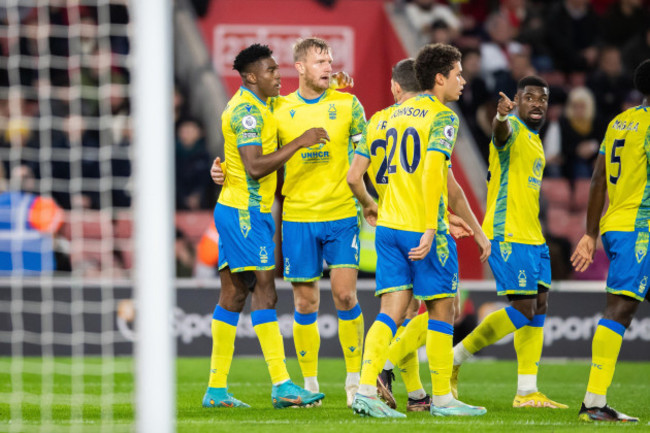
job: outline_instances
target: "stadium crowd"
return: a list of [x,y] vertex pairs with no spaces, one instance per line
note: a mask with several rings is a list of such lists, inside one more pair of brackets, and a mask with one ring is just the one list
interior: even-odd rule
[[[497,89],[513,96],[519,78],[536,72],[552,85],[548,120],[541,131],[547,159],[542,214],[552,248],[556,247],[554,274],[563,279],[571,276],[567,253],[576,242],[586,211],[586,191],[605,126],[617,112],[640,103],[641,95],[632,88],[631,74],[635,65],[650,55],[650,19],[647,0],[504,0],[476,1],[396,0],[397,9],[403,11],[413,29],[420,33],[420,43],[443,42],[455,44],[463,53],[463,69],[468,83],[458,104],[486,162],[492,117],[496,114]],[[130,76],[127,63],[130,47],[127,28],[130,19],[127,0],[112,0],[96,7],[74,6],[68,1],[57,0],[44,7],[0,7],[0,145],[5,183],[16,169],[35,178],[38,192],[52,196],[63,209],[99,209],[108,206],[115,209],[130,209],[130,155],[131,133],[129,90]],[[185,90],[177,83],[174,96],[176,143],[176,207],[180,211],[212,210],[216,192],[206,173],[214,156],[207,151],[202,123],[187,114]],[[607,267],[601,250],[586,278],[602,278]],[[194,2],[197,12],[204,13],[210,1]],[[111,26],[98,26],[100,20]],[[101,179],[112,179],[108,185]]]

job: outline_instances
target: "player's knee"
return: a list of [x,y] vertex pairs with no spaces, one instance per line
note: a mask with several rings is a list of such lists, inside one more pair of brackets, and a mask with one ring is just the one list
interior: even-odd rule
[[295,296],[294,303],[296,311],[302,314],[308,314],[313,313],[318,311],[319,305],[318,298],[305,297],[301,296],[302,297]]
[[233,292],[226,294],[222,292],[222,295],[220,297],[219,304],[224,308],[229,311],[241,312],[245,304],[246,299],[247,295],[245,292],[237,291],[233,291]]
[[355,307],[358,301],[357,300],[356,294],[353,290],[348,292],[338,293],[333,295],[337,309],[344,310],[349,310]]

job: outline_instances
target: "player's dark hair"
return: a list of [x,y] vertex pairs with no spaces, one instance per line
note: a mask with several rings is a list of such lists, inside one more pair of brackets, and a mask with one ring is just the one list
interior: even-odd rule
[[530,75],[522,78],[518,81],[517,88],[519,90],[523,90],[527,86],[531,86],[540,87],[544,88],[549,89],[548,83],[542,78],[534,75]]
[[298,39],[293,46],[293,53],[294,61],[296,62],[305,58],[309,50],[313,48],[319,53],[325,52],[329,52],[330,48],[327,42],[321,38],[313,37],[309,37],[311,38]]
[[636,89],[642,94],[647,97],[650,97],[650,59],[646,59],[635,69],[634,76],[634,84]]
[[256,43],[239,52],[234,61],[233,65],[233,69],[237,71],[241,74],[248,72],[248,67],[259,60],[271,57],[273,51],[266,45],[262,45]]
[[392,74],[391,78],[397,83],[398,83],[404,92],[420,92],[421,89],[416,77],[414,66],[415,62],[412,58],[400,60],[392,69]]
[[418,82],[422,90],[429,90],[434,87],[435,77],[439,73],[448,78],[450,72],[455,66],[455,64],[461,60],[462,56],[460,52],[457,48],[450,45],[439,43],[427,45],[420,49],[415,60],[415,71]]

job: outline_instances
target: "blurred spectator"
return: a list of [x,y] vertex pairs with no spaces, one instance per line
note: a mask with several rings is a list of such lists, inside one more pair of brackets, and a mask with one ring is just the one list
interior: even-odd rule
[[500,75],[510,75],[510,69],[509,58],[513,55],[523,52],[523,46],[514,40],[515,30],[506,17],[498,13],[493,13],[488,19],[485,24],[485,29],[488,34],[490,39],[482,43],[480,47],[481,55],[481,70],[489,90],[492,92],[500,90],[495,88]]
[[[561,148],[563,163],[563,175],[571,181],[580,178],[591,178],[593,163],[598,155],[599,144],[604,132],[604,128],[600,127],[601,123],[597,121],[595,99],[591,91],[583,86],[572,90],[568,95],[565,111],[558,123],[559,133],[554,133],[550,128],[545,137],[546,145],[552,148]],[[555,142],[559,137],[559,144]]]
[[438,20],[444,22],[448,27],[452,34],[452,39],[459,34],[461,24],[460,21],[449,6],[441,4],[435,0],[414,0],[405,6],[405,12],[410,23],[420,33],[428,36],[433,24]]
[[56,268],[53,237],[63,223],[63,211],[52,198],[35,195],[35,178],[30,168],[23,165],[13,167],[9,183],[9,190],[0,192],[0,275],[34,275],[53,272]]
[[550,71],[553,67],[553,63],[546,39],[546,35],[547,29],[545,25],[546,9],[546,3],[539,1],[528,1],[527,3],[525,16],[519,28],[519,32],[517,37],[517,41],[530,47],[531,61],[532,65],[540,72]]
[[621,58],[619,49],[613,46],[609,46],[602,49],[599,60],[599,68],[587,79],[587,86],[593,91],[596,98],[598,113],[607,123],[621,111],[622,104],[629,91],[633,87],[631,79],[623,73]]
[[462,74],[467,83],[464,88],[458,103],[465,118],[466,123],[470,129],[474,138],[486,161],[489,153],[489,148],[486,144],[490,141],[491,127],[487,130],[482,129],[481,125],[487,123],[478,121],[480,116],[486,116],[486,105],[490,99],[485,80],[481,77],[480,72],[481,58],[480,51],[476,49],[469,49],[464,51],[462,59]]
[[202,278],[211,278],[216,277],[219,257],[219,235],[213,221],[203,234],[196,248],[196,257],[195,276]]
[[638,65],[646,59],[650,58],[650,22],[647,22],[644,30],[628,42],[623,49],[622,55],[626,73],[631,76]]
[[185,236],[183,232],[176,228],[175,247],[176,271],[176,277],[187,278],[192,277],[194,265],[194,249],[191,241]]
[[644,9],[642,0],[619,0],[612,4],[602,20],[602,32],[604,41],[609,44],[621,47],[634,37],[643,31],[650,20],[648,12]]
[[598,18],[591,8],[589,0],[564,0],[552,6],[546,21],[548,43],[556,68],[569,72],[588,69],[594,66],[597,60],[598,26]]
[[210,181],[209,172],[212,161],[207,151],[202,129],[196,120],[188,119],[180,122],[177,132],[176,145],[176,209],[197,210],[202,206],[206,189]]

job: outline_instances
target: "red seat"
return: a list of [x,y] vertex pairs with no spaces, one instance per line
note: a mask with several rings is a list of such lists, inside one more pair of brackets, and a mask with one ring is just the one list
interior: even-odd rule
[[541,190],[542,197],[548,201],[550,205],[559,206],[568,208],[571,198],[571,193],[569,183],[566,179],[560,178],[547,178],[542,181]]
[[177,228],[184,233],[184,235],[190,239],[194,244],[198,242],[205,231],[210,225],[213,219],[213,214],[209,211],[201,211],[197,212],[195,211],[189,212],[177,212],[175,219]]

